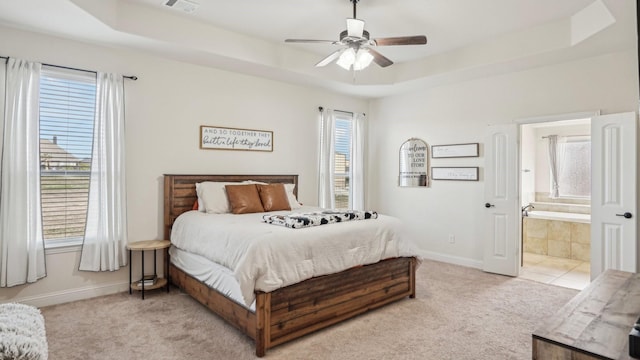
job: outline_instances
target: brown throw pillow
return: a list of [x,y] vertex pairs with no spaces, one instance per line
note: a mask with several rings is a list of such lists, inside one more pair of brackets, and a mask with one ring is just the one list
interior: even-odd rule
[[238,214],[264,212],[263,208],[257,188],[255,184],[248,184],[246,185],[225,185],[225,187],[232,213]]
[[262,205],[265,211],[291,210],[284,184],[279,183],[277,184],[270,184],[264,185],[258,184],[257,187]]

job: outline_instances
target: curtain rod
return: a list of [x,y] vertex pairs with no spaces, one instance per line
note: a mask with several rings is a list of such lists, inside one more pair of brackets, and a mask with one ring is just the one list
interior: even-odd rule
[[[47,66],[54,67],[71,70],[95,73],[97,74],[97,71],[83,69],[71,67],[42,63],[42,65]],[[135,81],[139,78],[137,76],[133,75],[132,76],[122,75],[124,79],[125,78],[130,79],[134,81]],[[2,59],[8,60],[10,58],[5,56],[0,56],[1,60]]]
[[[349,114],[354,115],[354,113],[352,112],[340,110],[333,110],[335,111]],[[321,114],[324,110],[325,109],[321,106],[318,107],[319,112],[321,112]],[[366,116],[365,112],[364,114],[363,112],[362,115]]]
[[[588,134],[586,135],[559,135],[559,137],[589,137],[592,135]],[[543,139],[549,138],[549,136],[542,136],[542,140]]]

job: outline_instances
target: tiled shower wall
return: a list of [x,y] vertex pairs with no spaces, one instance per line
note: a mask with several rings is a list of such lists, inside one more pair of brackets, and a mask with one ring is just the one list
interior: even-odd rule
[[591,200],[587,198],[569,198],[565,197],[561,198],[552,198],[549,193],[541,192],[535,192],[535,202],[556,203],[560,205],[572,204],[581,205],[585,205],[589,206],[591,204]]
[[529,218],[523,216],[523,250],[526,252],[585,261],[590,261],[590,224],[562,221]]

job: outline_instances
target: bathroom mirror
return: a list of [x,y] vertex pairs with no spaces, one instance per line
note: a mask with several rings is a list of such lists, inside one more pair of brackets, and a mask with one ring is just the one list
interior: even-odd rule
[[428,174],[429,164],[428,147],[427,143],[420,139],[412,138],[403,143],[399,151],[399,187],[429,187],[429,182]]

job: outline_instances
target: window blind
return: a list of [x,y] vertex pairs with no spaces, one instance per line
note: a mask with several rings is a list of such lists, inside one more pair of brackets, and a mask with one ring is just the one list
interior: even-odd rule
[[94,124],[96,91],[96,81],[94,73],[49,67],[43,67],[40,82],[40,154],[42,211],[43,233],[45,241],[74,240],[81,240],[84,234],[86,220]]

